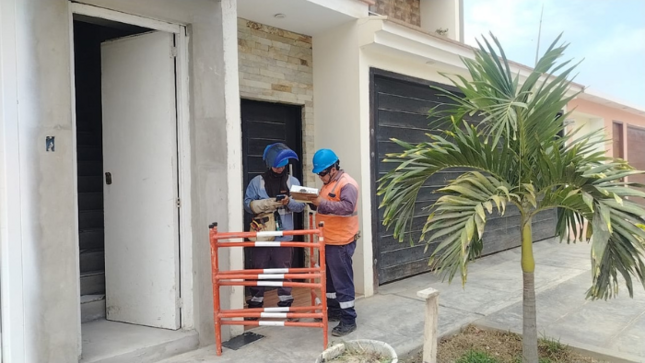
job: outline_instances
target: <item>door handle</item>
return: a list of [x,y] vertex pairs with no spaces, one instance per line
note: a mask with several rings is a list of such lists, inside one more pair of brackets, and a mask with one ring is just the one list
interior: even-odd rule
[[107,185],[111,185],[112,183],[112,176],[110,172],[105,172],[105,177],[106,183]]

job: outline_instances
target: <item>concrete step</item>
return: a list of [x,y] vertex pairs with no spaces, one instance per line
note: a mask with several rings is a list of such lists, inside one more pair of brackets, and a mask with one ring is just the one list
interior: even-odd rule
[[103,189],[103,175],[97,175],[95,176],[78,176],[78,193],[102,193]]
[[103,210],[85,210],[83,211],[79,211],[79,230],[93,229],[102,228],[104,227],[104,214]]
[[86,229],[79,231],[79,246],[80,250],[103,249],[104,247],[104,228],[97,228],[95,229]]
[[96,294],[92,295],[85,295],[81,296],[81,322],[84,323],[96,320],[105,318],[106,314],[106,305],[105,294]]
[[95,271],[104,271],[105,267],[104,250],[102,249],[97,249],[93,250],[81,250],[80,257],[80,273]]
[[93,271],[91,272],[84,272],[80,274],[81,296],[88,295],[101,294],[105,294],[105,275],[104,271]]
[[177,331],[149,327],[133,324],[115,322],[99,319],[81,325],[83,341],[81,363],[121,363],[126,362],[149,363],[155,362],[194,350],[199,346],[199,339],[196,331],[177,330]]
[[103,208],[103,192],[84,192],[78,194],[78,204],[79,210],[97,210]]

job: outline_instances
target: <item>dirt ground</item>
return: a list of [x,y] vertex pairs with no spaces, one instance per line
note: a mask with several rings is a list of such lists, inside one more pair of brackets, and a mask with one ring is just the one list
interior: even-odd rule
[[[467,353],[485,353],[494,360],[473,360],[462,359],[459,363],[478,362],[520,363],[522,349],[521,336],[512,333],[483,330],[470,325],[462,332],[454,336],[441,340],[439,344],[437,363],[451,363],[456,362]],[[579,354],[557,341],[546,339],[540,339],[539,345],[540,363],[598,363],[602,362]],[[423,363],[421,352],[408,360],[399,361],[403,363]]]

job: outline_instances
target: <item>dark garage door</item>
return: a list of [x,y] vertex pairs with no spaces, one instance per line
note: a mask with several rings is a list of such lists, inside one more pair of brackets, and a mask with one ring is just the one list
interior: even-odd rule
[[[429,82],[378,70],[372,70],[372,152],[373,188],[378,188],[377,180],[391,170],[393,164],[381,162],[387,153],[400,151],[397,145],[391,142],[389,138],[395,138],[414,143],[427,141],[426,133],[437,132],[428,128],[428,124],[433,121],[427,117],[427,112],[441,101],[434,90],[429,87]],[[400,243],[393,238],[391,229],[387,232],[382,224],[384,211],[377,208],[382,199],[373,193],[373,234],[375,238],[374,246],[378,283],[382,284],[428,271],[428,259],[437,243],[432,244],[425,254],[425,244],[411,245],[408,240]],[[515,247],[520,245],[520,218],[517,208],[508,207],[504,216],[490,216],[484,238],[484,254],[489,254]],[[439,195],[433,192],[445,185],[448,181],[456,178],[464,169],[454,169],[441,172],[429,179],[419,193],[415,220],[413,224],[412,240],[417,241],[428,214],[420,209],[438,200]],[[535,240],[545,239],[554,235],[555,223],[555,211],[548,211],[537,216],[534,221],[533,232]]]
[[[638,170],[645,170],[645,129],[632,126],[627,126],[627,158],[631,166]],[[645,183],[645,175],[639,174],[640,175],[635,175],[628,178],[630,182],[634,182]],[[645,206],[645,199],[641,198],[634,198],[635,201]]]

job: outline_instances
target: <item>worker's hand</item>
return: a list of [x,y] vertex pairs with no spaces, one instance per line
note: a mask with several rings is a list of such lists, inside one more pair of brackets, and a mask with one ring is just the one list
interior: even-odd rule
[[291,197],[287,196],[280,201],[278,202],[282,204],[282,206],[286,206],[290,202],[290,198]]
[[312,201],[312,205],[313,203],[317,208],[321,203],[322,199],[319,195],[317,198]]
[[250,207],[253,213],[256,214],[272,212],[282,206],[282,201],[275,201],[275,198],[269,198],[267,199],[257,200],[250,202]]

